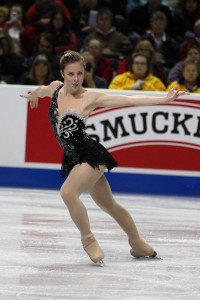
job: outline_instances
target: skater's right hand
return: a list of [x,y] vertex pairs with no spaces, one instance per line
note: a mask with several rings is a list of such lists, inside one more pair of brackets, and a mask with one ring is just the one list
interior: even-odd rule
[[29,101],[27,102],[30,102],[30,107],[33,108],[37,108],[38,106],[38,97],[37,97],[33,95],[31,94],[33,93],[29,93],[29,94],[22,95],[21,93],[20,97],[25,98]]

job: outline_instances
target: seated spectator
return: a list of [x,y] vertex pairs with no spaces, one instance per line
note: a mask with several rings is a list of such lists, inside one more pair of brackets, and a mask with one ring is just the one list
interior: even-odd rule
[[199,64],[196,59],[195,61],[193,58],[186,58],[183,63],[182,65],[182,69],[181,73],[182,75],[180,80],[171,82],[169,86],[167,87],[167,91],[168,91],[173,87],[177,84],[177,88],[182,91],[187,91],[191,93],[200,93],[200,85],[199,76],[200,72],[199,68]]
[[82,55],[85,61],[86,66],[85,71],[84,81],[82,85],[83,87],[94,88],[106,88],[108,87],[107,82],[106,80],[96,75],[94,75],[94,72],[95,64],[93,55],[86,51],[82,53]]
[[77,44],[76,40],[76,36],[74,32],[72,32],[69,26],[68,20],[67,20],[65,15],[62,10],[58,9],[53,12],[52,15],[50,22],[47,28],[46,33],[51,33],[54,37],[54,42],[55,50],[58,54],[62,55],[65,51],[70,50],[76,51]]
[[71,16],[68,10],[65,6],[61,0],[35,0],[34,5],[30,6],[26,14],[27,15],[29,24],[30,24],[35,27],[35,31],[37,36],[39,36],[42,32],[46,30],[46,26],[49,24],[52,14],[53,11],[58,8],[61,8],[65,14],[67,19],[68,19],[70,26],[71,24]]
[[132,49],[131,43],[130,42],[126,36],[122,33],[116,30],[112,25],[112,13],[107,9],[102,9],[98,12],[97,17],[97,26],[94,32],[89,33],[84,40],[83,47],[85,49],[91,39],[97,39],[102,43],[103,47],[103,53],[113,53],[118,54],[120,55],[129,53]]
[[160,79],[152,75],[150,62],[147,56],[143,53],[137,52],[139,53],[134,53],[132,57],[132,62],[130,65],[130,71],[116,76],[111,82],[109,86],[109,89],[134,90],[155,91],[165,91],[166,89],[165,85],[164,85]]
[[102,55],[102,45],[100,41],[95,39],[91,39],[88,44],[85,50],[89,51],[93,56],[94,58],[95,66],[94,70],[94,74],[100,77],[105,79],[107,82],[107,84],[109,84],[113,76],[112,64],[110,59]]
[[125,34],[126,36],[125,28],[126,30],[126,20],[127,16],[126,11],[126,4],[127,0],[98,0],[98,3],[100,7],[100,9],[109,9],[112,13],[113,15],[112,24],[116,29],[116,30],[121,32]]
[[[166,79],[168,71],[167,73],[162,63],[156,61],[155,49],[149,40],[142,40],[138,42],[135,48],[134,53],[141,52],[145,54],[149,59],[150,61],[152,74],[157,77],[160,78],[163,83],[166,84]],[[132,58],[130,57],[123,59],[119,66],[117,70],[117,75],[125,72],[128,70],[128,66]]]
[[44,33],[37,39],[36,44],[34,49],[33,54],[30,58],[28,58],[26,67],[27,71],[30,70],[32,64],[35,58],[38,54],[44,54],[46,55],[51,67],[51,71],[53,75],[54,78],[58,78],[57,79],[62,81],[62,77],[60,73],[60,58],[61,56],[56,53],[54,43],[54,38],[52,34],[48,33]]
[[26,16],[22,5],[20,4],[13,4],[10,8],[9,10],[7,19],[4,25],[4,29],[9,35],[12,39],[16,48],[17,49],[19,54],[26,56],[26,57],[31,55],[32,54],[32,50],[34,46],[36,37],[35,30],[33,26],[29,24],[27,24]]
[[167,24],[166,31],[169,34],[173,34],[174,29],[173,26],[173,17],[172,10],[168,7],[165,5],[161,4],[161,0],[148,0],[147,3],[136,8],[131,11],[128,17],[127,26],[127,34],[132,42],[134,46],[139,37],[149,32],[150,27],[150,23],[152,15],[157,11],[162,11],[165,15],[167,20]]
[[125,17],[126,15],[126,4],[127,0],[98,0],[98,3],[101,8],[108,8],[113,14],[115,18],[115,15],[120,15]]
[[3,29],[5,25],[4,24],[6,20],[8,13],[8,8],[3,6],[0,6],[0,30],[2,27]]
[[53,80],[52,74],[51,72],[50,65],[46,56],[47,55],[41,54],[40,54],[36,56],[29,72],[25,74],[24,79],[23,77],[20,83],[22,84],[29,85],[49,85]]
[[2,6],[6,6],[10,7],[9,6],[14,4],[19,3],[23,6],[25,11],[33,4],[35,0],[27,0],[29,1],[25,0],[1,0],[0,2]]
[[0,30],[0,80],[5,82],[9,84],[16,84],[22,73],[24,70],[23,65],[24,61],[23,57],[18,54],[16,49],[10,36],[2,30],[1,32]]
[[[183,62],[183,60],[182,60],[178,62],[177,62],[173,68],[170,71],[168,75],[168,79],[167,81],[169,85],[172,81],[179,81],[181,78],[181,70]],[[199,47],[195,45],[191,45],[187,47],[186,58],[192,58],[196,60],[200,63],[200,47]]]
[[180,59],[183,60],[186,58],[186,50],[189,45],[198,45],[196,46],[200,47],[200,19],[199,19],[195,22],[194,26],[194,29],[195,37],[184,42],[181,48],[180,53]]
[[174,30],[176,38],[177,39],[179,43],[181,43],[185,41],[194,37],[194,24],[196,20],[200,18],[200,1],[198,0],[179,0],[175,9],[174,10]]
[[[126,3],[126,13],[128,16],[130,12],[134,9],[138,7],[146,4],[147,2],[147,0],[127,0]],[[164,5],[168,6],[169,8],[168,2],[166,1],[161,1],[161,4]]]
[[99,11],[98,0],[93,0],[87,1],[89,0],[83,0],[80,9],[80,22],[79,20],[80,28],[81,30],[86,33],[91,32],[93,29],[89,23],[90,19],[90,15],[91,11],[96,11],[97,13],[98,9]]
[[79,30],[80,13],[80,1],[78,0],[62,0],[62,1],[67,9],[68,9],[71,16],[72,23],[71,24],[71,28],[75,33],[78,29]]
[[152,44],[154,47],[156,55],[156,61],[160,63],[164,66],[169,69],[174,66],[174,65],[179,59],[179,44],[169,35],[165,32],[167,21],[165,14],[159,11],[157,11],[152,15],[151,20],[151,32],[143,36],[144,39],[148,39]]
[[127,0],[126,3],[126,14],[129,15],[132,10],[138,7],[146,4],[147,2],[147,0]]

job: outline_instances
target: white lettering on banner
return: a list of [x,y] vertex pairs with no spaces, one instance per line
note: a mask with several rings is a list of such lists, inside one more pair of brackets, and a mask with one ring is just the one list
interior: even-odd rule
[[118,109],[105,109],[97,111],[96,110],[95,117],[91,116],[88,120],[87,125],[87,133],[100,142],[107,148],[111,150],[112,149],[123,144],[156,141],[159,145],[159,141],[162,143],[167,141],[176,143],[180,143],[186,147],[192,147],[200,149],[200,111],[197,107],[193,108],[188,105],[183,106],[179,105],[165,105],[160,106],[141,107],[125,107]]

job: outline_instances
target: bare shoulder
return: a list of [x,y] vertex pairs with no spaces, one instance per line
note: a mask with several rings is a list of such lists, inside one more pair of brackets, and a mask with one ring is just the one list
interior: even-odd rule
[[51,91],[51,94],[53,94],[58,87],[62,84],[64,83],[62,82],[57,80],[52,82],[51,82],[49,86]]
[[97,101],[100,96],[104,94],[104,93],[97,91],[89,90],[85,90],[85,92],[83,94],[83,112],[85,116],[88,116],[97,106]]
[[103,96],[107,94],[104,93],[99,91],[87,90],[84,96],[85,96],[87,102],[93,103],[97,101],[98,98]]

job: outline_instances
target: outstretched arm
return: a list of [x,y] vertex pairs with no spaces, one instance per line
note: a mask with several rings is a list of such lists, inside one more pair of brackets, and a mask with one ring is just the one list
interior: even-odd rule
[[30,101],[30,104],[31,108],[38,107],[38,98],[42,98],[47,96],[51,97],[53,93],[60,84],[62,84],[63,83],[59,81],[55,81],[50,84],[51,85],[45,86],[43,85],[38,87],[38,88],[31,92],[31,93],[23,95],[20,95],[20,97],[25,98],[29,101]]
[[166,96],[161,97],[141,95],[126,96],[124,95],[114,95],[104,94],[98,95],[95,102],[95,106],[98,107],[109,107],[128,106],[132,106],[130,105],[137,106],[143,106],[147,105],[164,104],[170,102],[182,95],[189,95],[189,93],[184,91],[177,90],[177,86],[174,86],[168,93]]

